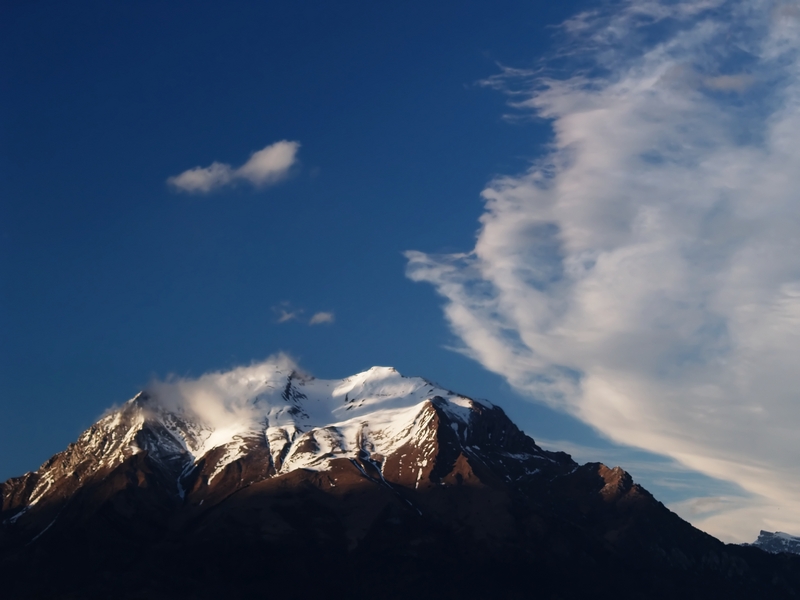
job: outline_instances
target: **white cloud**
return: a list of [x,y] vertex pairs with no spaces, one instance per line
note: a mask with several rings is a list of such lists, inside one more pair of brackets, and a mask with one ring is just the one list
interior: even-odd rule
[[283,178],[296,160],[296,154],[300,146],[299,142],[291,142],[283,140],[270,145],[259,151],[255,152],[243,166],[236,170],[236,176],[245,179],[258,186],[271,184]]
[[174,189],[190,193],[206,193],[234,183],[241,180],[245,180],[256,186],[265,186],[273,184],[284,178],[296,161],[296,155],[300,146],[299,142],[283,140],[270,145],[252,154],[249,160],[239,168],[234,169],[230,165],[216,162],[212,163],[209,167],[196,167],[188,170],[176,176],[169,177],[167,183]]
[[291,303],[287,301],[284,301],[279,304],[272,307],[272,311],[276,314],[277,322],[280,323],[284,323],[290,321],[299,319],[305,311],[301,308],[294,308]]
[[278,311],[279,314],[277,319],[278,323],[282,323],[298,319],[303,311],[299,310],[292,311],[281,308]]
[[[276,315],[278,324],[296,320],[300,320],[306,312],[304,308],[294,307],[289,301],[284,301],[279,304],[271,308]],[[335,321],[335,316],[333,312],[325,311],[321,311],[313,314],[308,321],[308,325],[330,324]]]
[[259,421],[252,400],[263,387],[268,387],[294,371],[300,371],[295,361],[282,352],[268,358],[264,361],[226,371],[218,371],[205,374],[196,379],[171,377],[164,381],[158,380],[151,382],[146,390],[157,397],[159,403],[173,410],[182,410],[187,411],[215,431],[210,438],[204,440],[205,449],[213,447],[215,435],[223,437],[229,433],[228,428],[242,423]]
[[207,193],[213,189],[221,187],[231,182],[234,177],[234,172],[229,165],[216,162],[205,168],[197,167],[188,170],[178,175],[168,179],[168,183],[175,188],[191,193]]
[[309,325],[323,324],[326,323],[333,323],[335,319],[334,313],[330,312],[317,312],[310,318]]
[[545,154],[524,174],[495,178],[482,194],[486,204],[475,248],[466,254],[436,256],[409,251],[408,277],[432,283],[445,299],[445,315],[467,354],[533,398],[576,415],[613,440],[668,456],[694,470],[741,485],[750,498],[718,504],[711,517],[687,510],[681,514],[722,539],[753,540],[761,527],[800,533],[800,447],[796,440],[800,415],[800,235],[800,55],[800,20],[779,3],[763,0],[696,2],[630,1],[572,19],[561,31],[567,37],[558,59],[583,67],[559,78],[547,64],[537,73],[507,70],[486,83],[510,91],[512,104],[551,121],[554,137]]

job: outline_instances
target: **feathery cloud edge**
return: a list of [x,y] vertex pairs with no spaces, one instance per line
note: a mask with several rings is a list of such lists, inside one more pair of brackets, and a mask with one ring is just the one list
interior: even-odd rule
[[795,440],[800,421],[800,373],[795,364],[800,351],[800,208],[795,198],[800,185],[800,12],[780,3],[762,0],[683,2],[631,0],[575,16],[561,27],[565,39],[555,58],[595,66],[558,74],[548,65],[536,72],[506,69],[485,83],[510,94],[510,105],[551,121],[554,137],[544,156],[525,173],[495,178],[482,193],[486,208],[472,252],[438,256],[408,251],[408,277],[432,284],[445,301],[444,313],[464,352],[532,398],[572,414],[614,441],[668,456],[689,468],[741,486],[742,496],[695,498],[673,508],[700,528],[729,541],[753,541],[760,529],[800,532],[800,449]]

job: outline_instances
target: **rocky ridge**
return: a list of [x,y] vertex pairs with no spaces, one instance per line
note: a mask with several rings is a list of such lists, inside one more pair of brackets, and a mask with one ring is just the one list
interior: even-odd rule
[[[156,391],[142,392],[121,407],[108,413],[81,435],[76,442],[31,473],[3,482],[3,511],[13,523],[27,520],[26,514],[68,498],[93,480],[100,480],[138,455],[146,456],[161,479],[165,492],[172,493],[178,503],[190,508],[208,500],[218,501],[247,485],[296,470],[328,471],[343,459],[366,473],[378,474],[398,484],[415,488],[437,482],[448,475],[451,465],[442,462],[441,451],[454,463],[481,460],[510,480],[545,471],[561,471],[577,466],[566,454],[543,451],[491,403],[457,395],[423,379],[403,377],[392,368],[377,367],[343,380],[318,380],[285,366],[242,370],[234,375],[237,397],[226,401],[212,400],[210,406],[197,406],[192,399],[159,398]],[[223,414],[207,415],[221,408]]]
[[793,597],[800,592],[799,558],[725,545],[681,520],[634,482],[626,471],[596,463],[578,465],[565,453],[545,451],[515,426],[498,406],[451,392],[423,379],[403,377],[392,368],[377,367],[343,380],[320,380],[301,374],[292,364],[281,360],[187,381],[156,385],[104,416],[71,445],[35,471],[1,484],[0,566],[6,591],[14,598],[199,598],[307,595],[310,576],[335,596],[381,592],[384,597],[532,597],[577,598],[596,591],[596,581],[613,578],[631,598],[705,597],[710,593],[743,599],[766,591],[774,597]]
[[771,553],[785,553],[800,554],[800,537],[794,536],[781,532],[769,532],[761,530],[756,541],[751,545]]

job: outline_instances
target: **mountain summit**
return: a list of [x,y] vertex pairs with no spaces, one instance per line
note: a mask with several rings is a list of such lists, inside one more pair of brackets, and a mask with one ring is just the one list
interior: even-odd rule
[[542,471],[559,473],[577,466],[566,454],[543,451],[514,425],[499,408],[486,401],[476,401],[441,388],[421,378],[409,378],[388,367],[377,367],[341,380],[320,380],[302,374],[285,361],[243,368],[191,382],[155,385],[104,416],[63,452],[50,459],[39,470],[3,484],[4,512],[15,511],[10,518],[15,522],[29,511],[36,511],[115,471],[119,466],[144,460],[164,490],[188,507],[222,499],[244,486],[299,470],[322,473],[357,470],[369,478],[373,476],[416,489],[441,483],[450,474],[470,477],[470,462],[491,463],[494,475],[511,481]]
[[757,539],[752,545],[772,553],[779,553],[783,552],[796,554],[800,554],[800,537],[794,536],[781,532],[769,532],[761,530]]
[[283,358],[227,372],[156,384],[109,413],[38,470],[1,484],[0,565],[11,598],[190,598],[304,596],[313,588],[333,596],[369,593],[390,597],[520,597],[569,598],[595,592],[599,581],[616,580],[629,598],[705,597],[711,592],[739,599],[765,593],[784,598],[800,591],[800,559],[786,555],[772,556],[757,549],[725,545],[681,520],[634,482],[624,470],[593,463],[578,465],[567,454],[542,450],[495,405],[450,392],[424,379],[404,377],[390,367],[377,367],[341,380],[319,380],[302,373]]

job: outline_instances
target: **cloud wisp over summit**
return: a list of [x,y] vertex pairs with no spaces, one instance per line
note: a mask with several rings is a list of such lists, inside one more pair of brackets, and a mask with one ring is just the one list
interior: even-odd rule
[[167,179],[168,185],[178,191],[201,194],[210,192],[244,180],[257,187],[265,187],[276,183],[285,178],[297,161],[296,156],[300,146],[299,142],[282,140],[253,153],[247,162],[237,168],[225,163],[214,162],[208,167],[194,167]]
[[800,236],[800,168],[800,12],[783,3],[763,0],[686,2],[630,0],[577,16],[564,24],[562,49],[536,72],[506,69],[485,83],[509,94],[511,106],[552,123],[553,137],[543,156],[524,173],[495,178],[482,193],[485,206],[475,248],[462,254],[438,255],[407,252],[409,278],[431,283],[445,300],[445,315],[467,354],[533,398],[573,414],[613,440],[671,457],[691,469],[737,484],[747,493],[737,500],[688,503],[685,518],[725,540],[752,541],[760,529],[800,532],[800,447],[795,440],[800,421]]
[[[209,372],[197,378],[177,377],[172,376],[163,380],[155,379],[147,386],[146,391],[154,395],[160,403],[171,410],[185,410],[224,436],[227,427],[244,422],[256,420],[256,414],[252,399],[259,389],[269,385],[270,378],[277,373],[288,375],[293,372],[302,372],[296,362],[285,353],[278,353],[262,361],[224,371]],[[206,442],[211,447],[216,432]]]

